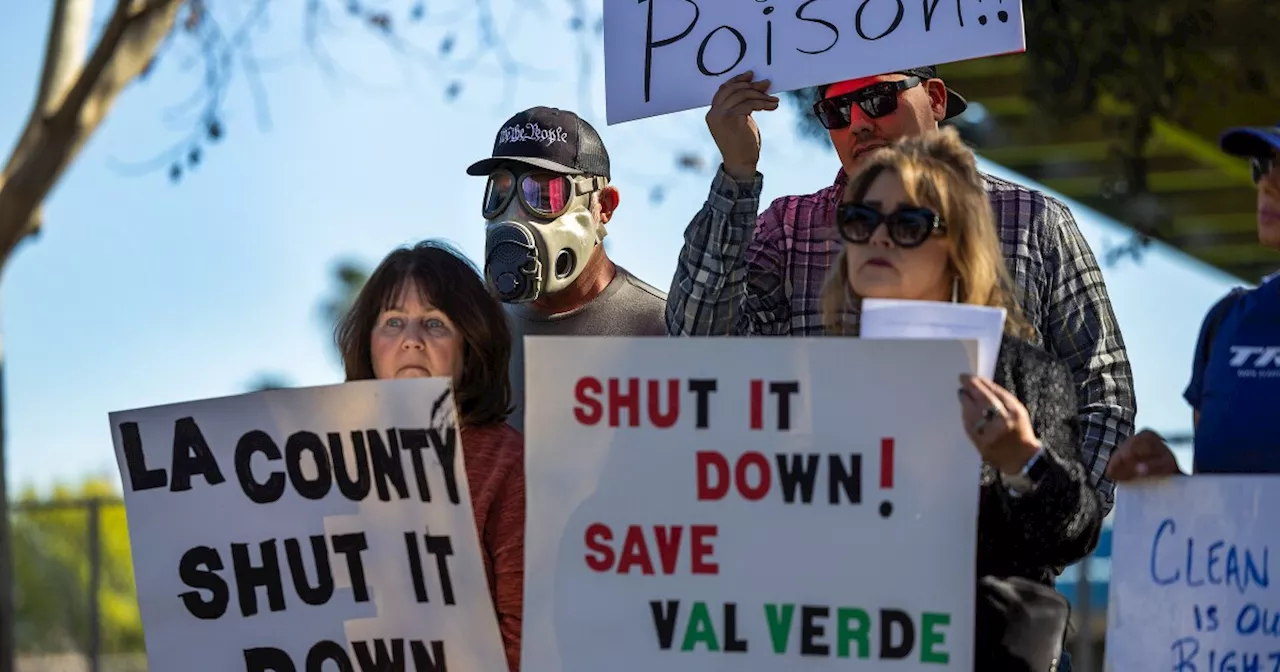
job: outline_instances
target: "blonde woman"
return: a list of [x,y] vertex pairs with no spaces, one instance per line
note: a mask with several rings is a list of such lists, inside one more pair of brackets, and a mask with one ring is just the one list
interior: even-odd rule
[[[1084,557],[1096,547],[1101,524],[1101,506],[1081,461],[1076,398],[1068,367],[1031,343],[1035,333],[1022,317],[1000,249],[989,204],[973,155],[950,127],[899,141],[868,156],[861,171],[849,181],[837,212],[838,233],[845,242],[822,294],[823,319],[830,333],[857,336],[856,315],[862,298],[945,301],[1004,307],[1009,313],[993,381],[964,374],[959,382],[960,421],[983,461],[978,528],[979,627],[979,669],[1047,670],[1059,655],[1065,633],[1049,626],[1040,638],[1029,633],[1027,622],[1011,626],[1007,600],[1016,598],[1029,608],[1059,599],[1051,589],[1060,570]],[[1018,644],[1004,635],[1009,626],[1018,629]],[[1031,594],[1017,594],[1030,586]]]

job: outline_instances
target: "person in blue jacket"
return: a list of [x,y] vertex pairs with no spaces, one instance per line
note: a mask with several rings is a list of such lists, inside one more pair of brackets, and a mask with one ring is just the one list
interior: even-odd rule
[[[1258,287],[1251,289],[1235,288],[1214,306],[1206,316],[1198,340],[1191,379],[1184,396],[1195,412],[1193,473],[1280,473],[1280,359],[1280,271],[1264,278]],[[1221,137],[1221,147],[1226,153],[1249,159],[1257,192],[1258,233],[1261,244],[1280,251],[1280,169],[1276,166],[1280,149],[1280,125],[1270,128],[1232,128]],[[1182,474],[1169,447],[1157,433],[1145,429],[1122,444],[1111,459],[1107,474],[1117,483],[1141,478]]]

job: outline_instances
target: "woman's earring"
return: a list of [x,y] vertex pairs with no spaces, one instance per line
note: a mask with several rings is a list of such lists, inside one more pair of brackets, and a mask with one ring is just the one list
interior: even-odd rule
[[959,280],[958,276],[953,276],[952,303],[958,303],[958,286]]

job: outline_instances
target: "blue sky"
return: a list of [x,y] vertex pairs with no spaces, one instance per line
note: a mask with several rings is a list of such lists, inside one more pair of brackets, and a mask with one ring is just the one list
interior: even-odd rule
[[[244,72],[235,71],[226,109],[226,137],[181,184],[170,184],[163,169],[139,173],[121,167],[148,160],[185,137],[192,125],[170,121],[170,112],[200,84],[200,66],[183,70],[190,53],[172,51],[147,82],[132,86],[47,202],[45,231],[21,247],[6,269],[0,290],[10,482],[13,487],[74,480],[88,473],[117,473],[106,415],[111,411],[239,393],[259,371],[281,373],[298,385],[329,384],[342,378],[316,307],[329,290],[331,263],[346,255],[374,263],[394,246],[430,237],[450,239],[475,259],[483,253],[482,180],[465,175],[466,164],[489,153],[497,126],[515,111],[537,104],[573,108],[597,126],[611,154],[622,203],[609,230],[614,259],[655,286],[668,287],[683,230],[706,196],[711,174],[678,173],[673,156],[684,148],[718,159],[703,122],[704,108],[610,127],[604,125],[603,60],[597,61],[588,95],[581,96],[575,49],[560,1],[524,14],[506,47],[545,74],[520,76],[507,91],[495,67],[469,76],[457,101],[445,102],[448,77],[390,52],[380,41],[348,23],[342,40],[330,40],[333,57],[372,86],[333,86],[303,48],[300,18],[282,9],[256,40],[258,53],[293,57],[290,63],[262,75],[272,124],[262,129]],[[1180,396],[1202,314],[1236,281],[1176,252],[1158,248],[1142,261],[1104,270],[1136,374],[1140,424],[1171,431],[1187,431],[1191,414]],[[9,3],[0,34],[0,141],[6,152],[24,124],[37,77],[48,19],[47,3]],[[809,193],[830,183],[838,164],[831,150],[794,136],[795,114],[787,108],[761,117],[765,201],[787,193]],[[1099,255],[1105,241],[1121,241],[1124,231],[1073,203],[1081,228]],[[430,51],[448,29],[414,32]],[[462,17],[459,49],[475,35]],[[661,203],[649,202],[655,186],[666,191]],[[989,164],[995,174],[1021,179]],[[602,59],[598,38],[589,48]],[[598,15],[601,0],[587,2]]]

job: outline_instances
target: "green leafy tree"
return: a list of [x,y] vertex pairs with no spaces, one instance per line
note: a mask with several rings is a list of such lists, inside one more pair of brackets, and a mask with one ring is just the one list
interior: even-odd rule
[[12,530],[15,583],[16,640],[19,650],[25,653],[54,652],[90,652],[93,639],[90,630],[92,606],[91,544],[88,500],[98,500],[98,601],[99,644],[102,652],[123,653],[145,651],[142,625],[136,597],[130,542],[125,511],[116,491],[116,484],[108,478],[90,478],[75,487],[57,486],[49,497],[39,497],[30,489],[17,498]]

